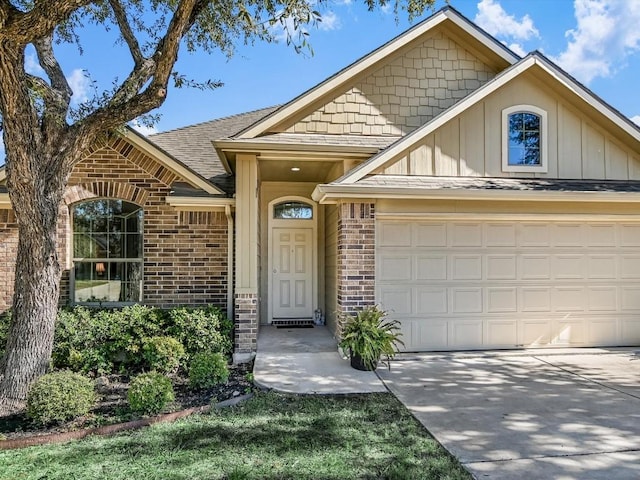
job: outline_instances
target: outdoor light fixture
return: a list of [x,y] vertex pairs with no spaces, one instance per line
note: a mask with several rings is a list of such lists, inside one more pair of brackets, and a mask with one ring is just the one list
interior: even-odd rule
[[291,171],[295,172],[299,172],[300,171],[300,167],[293,167],[292,166]]

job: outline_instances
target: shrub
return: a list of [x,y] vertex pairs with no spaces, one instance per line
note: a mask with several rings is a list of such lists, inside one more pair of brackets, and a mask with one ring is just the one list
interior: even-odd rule
[[134,378],[130,386],[128,393],[128,400],[131,410],[136,413],[146,415],[153,415],[162,411],[166,405],[174,400],[174,393],[172,384],[169,378],[159,373],[152,372],[141,374]]
[[230,354],[232,350],[231,332],[233,325],[219,308],[213,307],[200,308],[196,309],[183,307],[179,307],[168,311],[169,323],[169,334],[180,341],[184,345],[188,358],[198,353],[205,352],[220,352],[226,355]]
[[27,399],[27,415],[36,423],[42,425],[66,421],[87,414],[95,402],[96,398],[93,382],[80,374],[67,371],[61,371],[43,375],[30,388]]
[[203,352],[195,355],[191,362],[189,370],[189,383],[192,388],[201,389],[209,388],[227,381],[229,376],[229,371],[225,357],[219,352]]
[[184,347],[179,341],[172,337],[164,336],[158,336],[144,340],[143,356],[148,367],[159,372],[164,374],[175,373],[178,369],[181,361],[185,354]]

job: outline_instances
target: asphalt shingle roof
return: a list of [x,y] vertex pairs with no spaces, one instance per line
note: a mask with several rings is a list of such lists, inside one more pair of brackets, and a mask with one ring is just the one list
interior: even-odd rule
[[274,111],[278,107],[271,107],[217,119],[206,122],[148,136],[151,141],[171,155],[207,179],[211,179],[217,184],[215,176],[219,178],[226,174],[219,157],[211,142],[217,140],[230,137]]
[[379,187],[415,189],[449,189],[523,191],[609,192],[640,192],[640,181],[592,180],[568,179],[545,179],[517,178],[453,177],[419,176],[375,175],[371,175],[358,181],[355,185]]
[[255,142],[285,144],[290,145],[307,145],[330,146],[361,147],[367,147],[375,149],[384,149],[401,138],[400,136],[376,136],[354,135],[337,135],[315,134],[287,133],[276,133],[263,136],[253,139],[231,139],[238,144]]

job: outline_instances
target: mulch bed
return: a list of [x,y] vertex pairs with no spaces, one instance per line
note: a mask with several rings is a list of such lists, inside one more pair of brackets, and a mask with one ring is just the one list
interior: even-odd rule
[[[0,441],[7,440],[13,441],[41,436],[48,436],[124,423],[125,422],[136,422],[141,419],[128,410],[127,393],[129,386],[129,378],[121,375],[111,375],[96,379],[96,390],[98,394],[98,400],[95,406],[88,415],[66,423],[54,425],[44,428],[34,425],[31,421],[23,412],[6,416],[0,416]],[[205,390],[193,390],[188,387],[188,380],[180,376],[172,377],[175,394],[175,401],[162,413],[169,413],[192,409],[196,411],[200,407],[240,397],[253,391],[253,384],[247,376],[252,370],[252,364],[244,364],[229,366],[230,375],[227,383]]]

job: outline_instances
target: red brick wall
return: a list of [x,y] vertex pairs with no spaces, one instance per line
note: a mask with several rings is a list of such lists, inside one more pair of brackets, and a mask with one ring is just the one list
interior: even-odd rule
[[337,315],[349,314],[363,307],[375,304],[375,205],[370,203],[350,203],[339,205],[338,232],[337,285]]
[[[69,301],[70,252],[71,230],[69,223],[69,208],[78,201],[94,198],[118,198],[138,204],[144,208],[144,246],[143,303],[159,306],[213,304],[225,308],[227,301],[227,219],[223,212],[181,212],[166,204],[165,199],[171,190],[171,184],[178,179],[176,175],[120,138],[92,153],[76,167],[71,177],[65,199],[66,204],[61,207],[59,230],[60,260],[64,270],[61,285],[61,304]],[[11,304],[17,235],[12,211],[0,210],[0,311]]]

